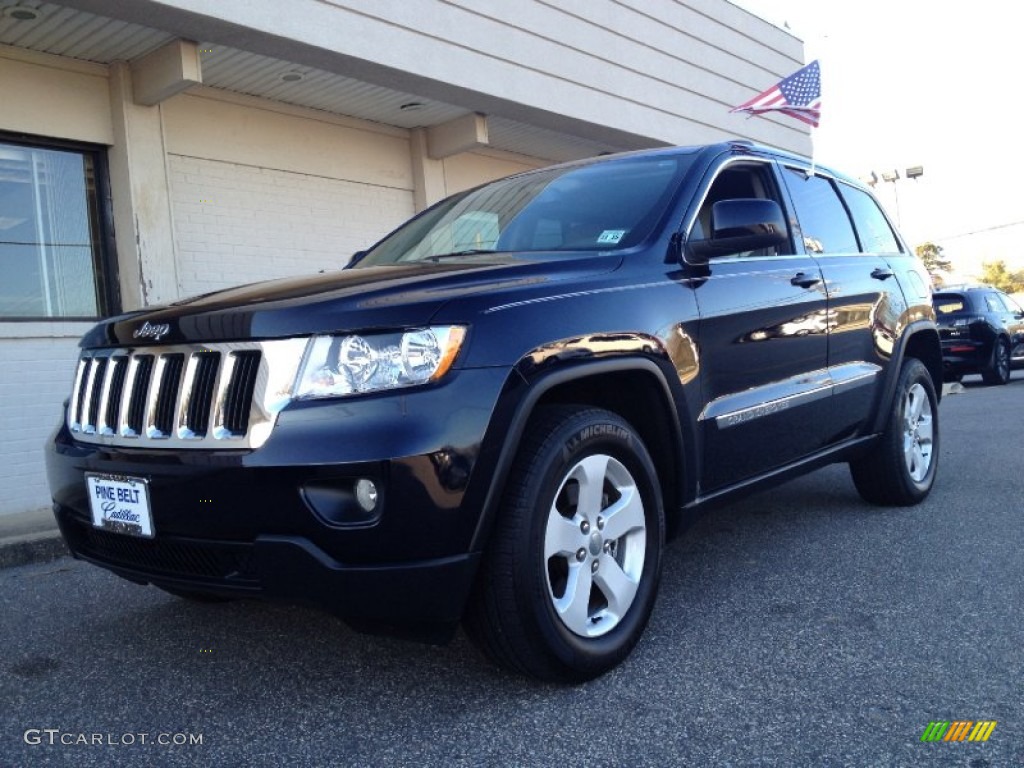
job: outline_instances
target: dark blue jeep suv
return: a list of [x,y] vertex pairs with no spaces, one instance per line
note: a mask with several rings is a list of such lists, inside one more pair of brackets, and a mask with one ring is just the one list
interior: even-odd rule
[[106,320],[86,335],[66,412],[48,448],[48,475],[58,522],[73,554],[128,578],[191,599],[261,598],[306,601],[338,613],[354,625],[448,637],[459,622],[498,663],[538,678],[578,682],[599,675],[625,659],[640,637],[655,604],[667,524],[728,498],[834,462],[848,462],[857,490],[872,503],[909,506],[928,495],[937,473],[942,360],[927,274],[868,191],[852,179],[798,157],[740,141],[603,157],[524,173],[456,195],[427,210],[332,274],[246,286]]

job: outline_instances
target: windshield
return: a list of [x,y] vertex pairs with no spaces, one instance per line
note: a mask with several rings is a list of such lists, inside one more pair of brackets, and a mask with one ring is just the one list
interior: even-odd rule
[[449,198],[383,239],[358,263],[359,267],[470,257],[480,253],[515,251],[570,251],[628,248],[644,240],[663,216],[682,177],[692,162],[692,155],[680,153],[641,157],[626,157],[587,165],[551,168],[504,179]]

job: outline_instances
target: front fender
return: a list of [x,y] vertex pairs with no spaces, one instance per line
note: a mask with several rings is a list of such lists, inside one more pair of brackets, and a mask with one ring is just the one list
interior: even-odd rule
[[[511,371],[501,395],[481,450],[481,468],[488,465],[494,469],[479,473],[488,480],[486,488],[480,487],[467,491],[467,502],[478,504],[481,511],[469,551],[479,551],[485,548],[500,506],[504,489],[522,437],[535,410],[546,402],[572,402],[573,387],[579,385],[593,392],[603,377],[610,384],[616,377],[636,375],[645,377],[658,401],[641,403],[658,414],[657,423],[664,425],[668,445],[649,446],[660,472],[668,476],[660,478],[663,488],[668,481],[678,488],[665,502],[679,507],[695,493],[695,434],[689,430],[680,430],[680,413],[686,413],[682,386],[670,384],[669,377],[673,370],[669,362],[633,355],[586,360],[570,354],[555,362],[548,355],[539,366],[537,357],[529,354]],[[597,405],[602,403],[586,398],[580,402]]]

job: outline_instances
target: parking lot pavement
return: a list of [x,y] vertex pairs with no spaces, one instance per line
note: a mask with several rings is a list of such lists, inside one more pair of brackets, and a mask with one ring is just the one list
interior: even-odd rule
[[[1006,387],[981,387],[966,379],[963,393],[943,400],[940,479],[926,503],[907,509],[871,508],[860,501],[843,466],[832,467],[715,511],[669,545],[660,595],[649,630],[628,662],[599,680],[573,688],[541,685],[494,670],[463,637],[441,648],[355,634],[331,616],[298,607],[249,603],[198,605],[127,583],[97,568],[65,558],[0,571],[0,643],[4,649],[0,682],[0,766],[226,765],[453,766],[961,766],[979,768],[1024,765],[1024,612],[1024,474],[1020,470],[1022,373]],[[920,741],[933,721],[995,721],[987,742]]]

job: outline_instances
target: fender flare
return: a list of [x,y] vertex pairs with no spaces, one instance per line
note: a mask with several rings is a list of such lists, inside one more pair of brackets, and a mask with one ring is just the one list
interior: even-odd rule
[[[920,320],[912,323],[905,328],[898,341],[886,370],[886,376],[873,422],[871,432],[879,433],[885,430],[885,425],[889,415],[895,392],[900,370],[906,356],[906,349],[912,337],[922,332],[931,332],[938,341],[938,331],[934,323],[926,320]],[[936,386],[937,399],[941,400],[942,390],[941,347],[938,351],[938,375]],[[932,361],[922,360],[935,381],[936,375]]]
[[[672,422],[670,433],[675,457],[673,463],[678,477],[692,477],[693,468],[687,465],[687,456],[693,456],[693,448],[682,436],[676,399],[662,369],[653,360],[629,357],[596,361],[574,362],[547,372],[531,380],[524,377],[518,368],[513,368],[510,379],[515,378],[528,389],[518,402],[504,435],[501,450],[491,473],[491,479],[470,544],[469,552],[483,551],[500,505],[501,497],[529,419],[543,396],[556,387],[569,382],[606,374],[636,371],[652,375],[661,387],[664,406],[668,408]],[[510,397],[507,386],[502,398]],[[678,508],[684,506],[680,497]]]

